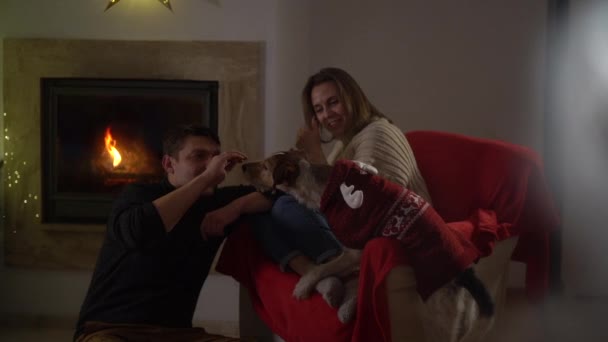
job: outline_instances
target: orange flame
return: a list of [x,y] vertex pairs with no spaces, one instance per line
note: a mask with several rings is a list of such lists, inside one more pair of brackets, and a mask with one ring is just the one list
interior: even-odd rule
[[121,162],[122,158],[119,152],[116,148],[116,140],[113,139],[111,133],[110,134],[110,129],[109,126],[106,130],[105,135],[105,143],[106,149],[110,154],[113,158],[113,167],[114,167],[118,166]]

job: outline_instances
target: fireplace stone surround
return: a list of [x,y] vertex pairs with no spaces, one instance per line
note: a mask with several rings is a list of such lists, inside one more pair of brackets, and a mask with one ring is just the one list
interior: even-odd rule
[[[218,105],[218,129],[224,149],[235,149],[243,151],[251,158],[260,158],[263,153],[262,71],[264,45],[260,42],[119,41],[100,40],[29,39],[4,39],[4,137],[4,165],[1,170],[4,192],[2,215],[3,222],[5,263],[9,266],[40,269],[89,270],[93,268],[103,236],[104,225],[94,224],[42,223],[42,177],[40,82],[41,78],[90,78],[180,80],[210,80],[219,82]],[[238,184],[243,180],[235,173],[228,177],[226,184]]]

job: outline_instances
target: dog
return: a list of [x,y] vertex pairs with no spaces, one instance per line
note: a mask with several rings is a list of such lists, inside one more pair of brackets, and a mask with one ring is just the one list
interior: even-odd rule
[[[292,195],[300,203],[311,209],[318,210],[324,187],[322,180],[328,178],[332,167],[328,165],[310,165],[306,172],[299,173],[299,160],[306,160],[305,154],[297,149],[284,152],[278,152],[263,160],[241,164],[246,179],[261,192],[271,192],[277,189]],[[356,304],[358,284],[358,278],[353,276],[358,272],[362,251],[358,249],[344,248],[342,254],[320,267],[316,267],[311,271],[301,277],[293,292],[294,297],[298,299],[308,298],[319,282],[333,276],[341,278],[350,277],[342,290],[332,290],[333,294],[329,295],[319,290],[328,304],[333,307],[338,307],[337,316],[342,323],[347,323],[353,319],[356,311]]]
[[[261,191],[270,191],[278,189],[293,196],[301,203],[309,208],[324,211],[322,205],[323,199],[334,198],[345,203],[347,212],[356,212],[364,203],[366,194],[360,190],[355,190],[353,185],[342,184],[333,186],[331,194],[327,194],[330,179],[336,171],[334,166],[312,164],[307,161],[304,151],[291,150],[274,154],[262,161],[246,163],[242,167],[246,178]],[[352,234],[337,237],[348,246],[341,255],[326,263],[320,265],[301,277],[294,290],[293,295],[299,299],[307,298],[320,280],[330,276],[344,277],[357,271],[364,243],[376,236],[394,237],[406,242],[406,248],[418,249],[423,252],[429,245],[422,245],[410,228],[406,229],[395,229],[395,225],[382,223],[383,227],[372,227],[360,235],[360,241],[346,241]],[[480,316],[491,317],[494,312],[494,303],[484,284],[475,274],[473,269],[470,265],[443,284],[433,284],[432,291],[423,294],[425,299],[433,292],[446,284],[459,288],[465,288],[471,295],[477,304]],[[428,204],[418,196],[404,189],[405,197],[409,198],[408,207],[401,211],[407,219],[409,215],[415,225],[425,224],[425,220],[432,222],[440,218]],[[344,322],[352,319],[356,310],[356,298],[357,284],[356,279],[346,284],[345,300],[338,310],[339,319]],[[378,173],[374,167],[365,163],[353,162],[364,177]],[[440,258],[447,258],[440,251]],[[435,236],[437,232],[433,231],[429,236]],[[425,281],[417,278],[421,283]]]

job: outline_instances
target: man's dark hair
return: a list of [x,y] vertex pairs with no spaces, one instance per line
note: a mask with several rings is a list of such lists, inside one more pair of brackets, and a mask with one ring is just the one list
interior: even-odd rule
[[163,141],[163,153],[177,159],[179,150],[183,148],[186,138],[190,136],[198,136],[210,138],[219,145],[221,145],[219,137],[214,131],[207,127],[195,124],[190,124],[186,125],[180,125],[168,130]]

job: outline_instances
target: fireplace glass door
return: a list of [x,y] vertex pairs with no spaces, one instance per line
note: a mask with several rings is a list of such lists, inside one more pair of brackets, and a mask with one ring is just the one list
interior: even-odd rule
[[162,151],[162,139],[166,129],[175,125],[193,123],[205,125],[217,132],[217,105],[218,85],[216,81],[97,79],[46,78],[41,80],[42,107],[43,207],[43,222],[102,223],[106,221],[113,200],[125,185],[136,182],[156,182],[165,175],[161,165]]

